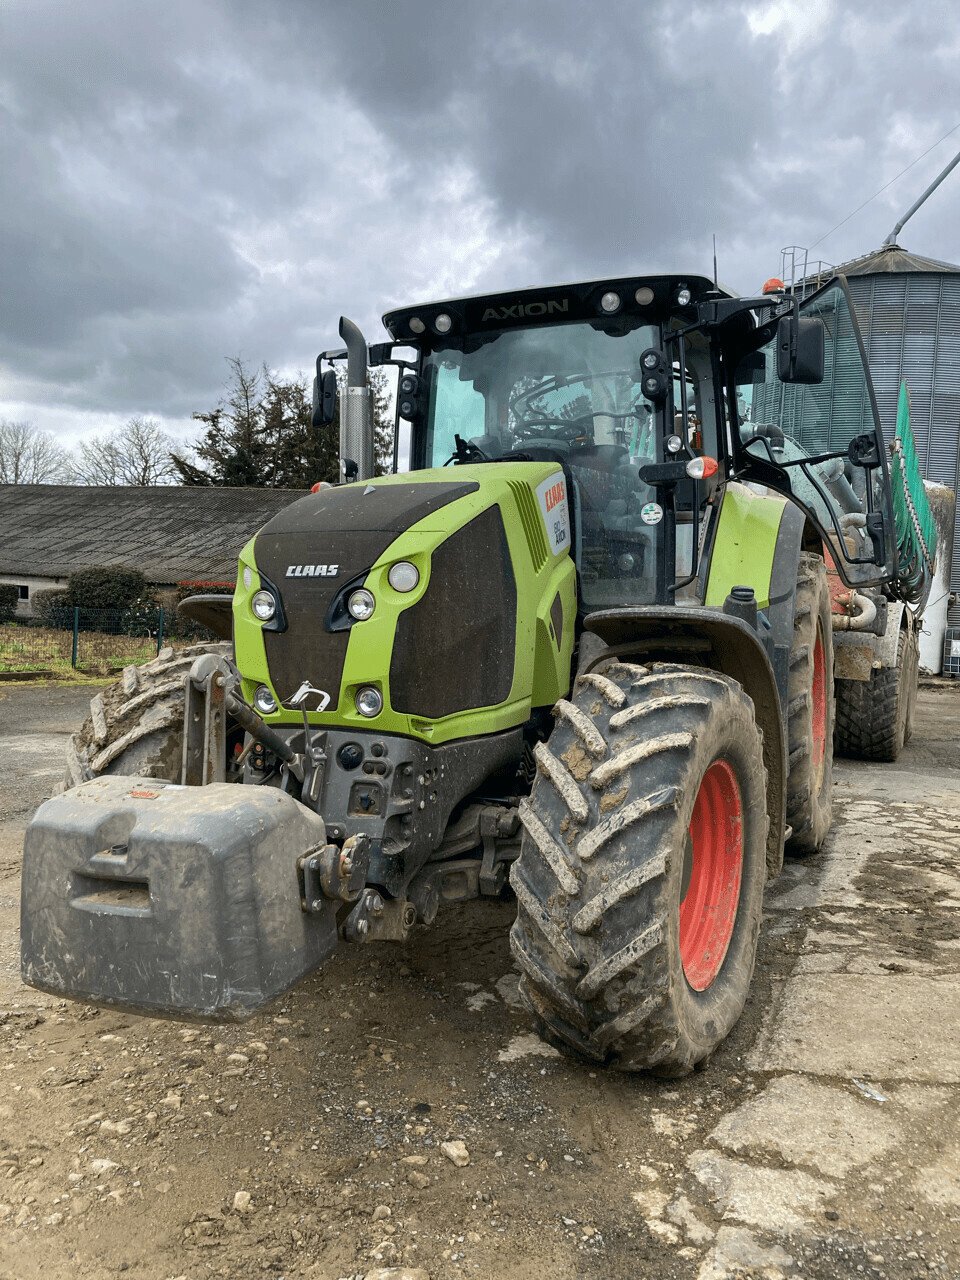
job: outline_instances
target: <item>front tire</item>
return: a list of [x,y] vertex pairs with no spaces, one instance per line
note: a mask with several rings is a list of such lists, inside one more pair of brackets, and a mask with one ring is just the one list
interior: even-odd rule
[[232,646],[227,642],[190,645],[182,649],[164,648],[157,658],[141,666],[127,666],[120,680],[95,695],[90,704],[90,714],[68,744],[63,790],[105,774],[147,777],[179,782],[181,775],[185,689],[184,681],[196,657],[211,653],[231,656]]
[[660,1075],[681,1075],[712,1054],[742,1013],[753,972],[762,910],[768,818],[762,746],[751,700],[734,680],[711,672],[663,663],[645,667],[616,662],[577,679],[572,698],[556,704],[557,723],[549,741],[536,749],[538,776],[521,812],[524,832],[520,857],[510,872],[519,907],[510,942],[522,973],[521,992],[545,1036],[566,1052],[627,1070],[653,1069]]

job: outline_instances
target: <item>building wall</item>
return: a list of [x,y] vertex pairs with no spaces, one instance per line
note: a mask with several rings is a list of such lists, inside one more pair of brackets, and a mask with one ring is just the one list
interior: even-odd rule
[[29,618],[33,616],[32,597],[38,591],[63,587],[67,585],[67,578],[41,577],[32,575],[0,573],[0,583],[11,583],[26,589],[26,598],[17,603],[17,617]]

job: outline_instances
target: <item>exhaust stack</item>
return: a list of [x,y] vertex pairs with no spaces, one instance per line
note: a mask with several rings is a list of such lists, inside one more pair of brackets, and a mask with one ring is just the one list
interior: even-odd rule
[[342,315],[338,329],[347,349],[347,385],[343,393],[340,409],[340,459],[341,481],[370,479],[374,472],[372,390],[367,383],[367,345],[359,327]]

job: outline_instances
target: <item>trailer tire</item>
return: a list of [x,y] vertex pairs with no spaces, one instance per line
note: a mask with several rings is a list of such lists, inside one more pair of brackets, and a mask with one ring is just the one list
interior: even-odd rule
[[876,762],[895,762],[912,733],[919,669],[919,650],[916,632],[911,628],[901,630],[898,642],[896,666],[873,671],[868,681],[836,680],[837,714],[835,740],[836,751],[845,757]]
[[824,560],[818,555],[801,553],[795,599],[794,630],[789,660],[788,689],[788,769],[786,799],[786,822],[793,831],[786,844],[786,852],[797,857],[816,853],[829,831],[832,818],[832,780],[835,716],[832,625],[829,587]]
[[196,657],[211,653],[232,656],[232,645],[224,642],[191,645],[182,649],[164,648],[157,658],[141,666],[127,666],[120,679],[91,698],[90,714],[67,745],[65,775],[61,790],[66,790],[104,774],[125,775],[158,778],[176,782],[180,780],[183,735],[184,679]]
[[510,942],[521,973],[520,992],[545,1038],[570,1055],[629,1071],[648,1069],[665,1076],[683,1075],[711,1055],[742,1013],[754,968],[766,875],[767,779],[752,701],[736,681],[713,672],[670,664],[635,665],[615,662],[578,678],[570,700],[557,703],[555,730],[535,751],[538,773],[529,799],[521,803],[522,846],[510,878],[519,906]]

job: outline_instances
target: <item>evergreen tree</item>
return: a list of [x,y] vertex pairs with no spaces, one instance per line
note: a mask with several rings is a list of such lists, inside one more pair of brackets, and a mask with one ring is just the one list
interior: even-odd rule
[[[252,373],[238,356],[229,360],[231,374],[222,400],[212,411],[192,415],[207,428],[193,448],[194,460],[182,454],[174,454],[172,459],[183,484],[202,485],[308,488],[318,481],[336,482],[339,478],[339,398],[334,420],[328,427],[312,428],[312,388],[303,374],[287,380],[265,366]],[[375,474],[387,473],[392,466],[393,422],[385,370],[375,368],[367,375],[373,391]]]

